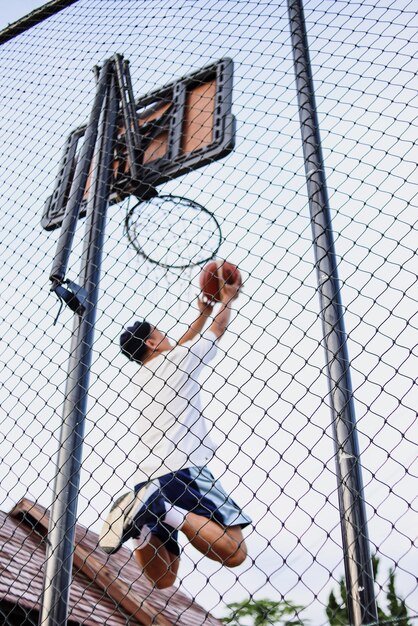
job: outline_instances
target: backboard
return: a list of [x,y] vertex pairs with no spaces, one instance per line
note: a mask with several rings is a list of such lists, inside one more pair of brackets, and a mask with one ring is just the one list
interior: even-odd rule
[[[139,175],[135,178],[131,175],[125,138],[126,130],[123,125],[122,118],[118,127],[113,164],[113,176],[110,200],[111,205],[130,195],[142,198],[155,195],[155,188],[163,183],[222,158],[233,150],[235,137],[235,121],[231,111],[232,97],[233,63],[231,59],[225,58],[154,92],[134,102],[139,134],[137,159]],[[44,229],[53,230],[61,225],[70,192],[80,148],[86,127],[79,127],[70,134],[65,144],[54,193],[47,199],[41,223]],[[84,216],[91,177],[87,181],[80,217]]]

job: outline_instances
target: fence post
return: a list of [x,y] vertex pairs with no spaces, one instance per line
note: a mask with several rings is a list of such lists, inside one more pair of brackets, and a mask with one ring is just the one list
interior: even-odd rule
[[331,221],[314,94],[302,0],[288,0],[288,8],[304,158],[320,301],[320,312],[322,321],[336,457],[339,502],[350,625],[357,626],[377,621],[377,614],[364,499],[359,451],[347,346]]

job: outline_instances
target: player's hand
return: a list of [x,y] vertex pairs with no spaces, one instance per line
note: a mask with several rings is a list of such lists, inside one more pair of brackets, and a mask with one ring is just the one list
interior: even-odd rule
[[227,304],[233,300],[238,298],[241,287],[241,283],[236,283],[230,284],[225,282],[222,288],[221,299],[222,303]]
[[214,306],[215,302],[207,298],[202,295],[199,295],[197,299],[197,306],[201,315],[206,315],[204,316],[210,317],[213,311]]

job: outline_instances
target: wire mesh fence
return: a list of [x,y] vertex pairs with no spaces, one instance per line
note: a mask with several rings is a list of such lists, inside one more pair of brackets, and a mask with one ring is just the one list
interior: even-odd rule
[[[106,556],[96,544],[108,510],[114,500],[142,481],[138,476],[148,460],[138,454],[147,408],[138,379],[153,368],[130,361],[121,353],[119,336],[136,319],[146,319],[175,342],[183,338],[199,314],[197,302],[201,265],[167,269],[138,253],[127,230],[130,215],[139,215],[134,232],[160,260],[165,257],[160,245],[165,231],[174,232],[185,212],[170,222],[172,208],[153,200],[142,206],[132,194],[108,207],[79,491],[73,589],[71,593],[69,624],[126,623],[214,624],[229,615],[231,624],[278,623],[288,620],[333,625],[348,623],[344,597],[344,564],[335,462],[336,453],[330,413],[318,295],[287,8],[283,2],[79,0],[0,46],[3,151],[1,157],[1,281],[2,317],[1,458],[2,560],[1,610],[5,623],[38,623],[46,526],[41,511],[51,508],[67,381],[74,313],[51,293],[49,277],[60,230],[46,231],[41,224],[46,202],[53,192],[66,138],[89,119],[96,86],[93,68],[117,53],[129,60],[135,99],[226,57],[234,61],[232,112],[236,121],[235,147],[226,157],[160,184],[158,193],[197,202],[210,212],[221,230],[222,240],[207,239],[218,257],[239,267],[244,282],[216,355],[202,371],[200,397],[210,437],[216,450],[208,465],[227,493],[253,522],[243,529],[248,557],[235,567],[209,557],[184,530],[178,533],[181,557],[176,583],[163,590],[149,582],[140,566],[131,560],[132,538],[118,554]],[[331,2],[305,0],[305,14],[340,282],[357,424],[371,552],[374,556],[379,622],[411,624],[418,614],[417,547],[417,457],[416,384],[417,359],[416,170],[417,12],[413,2]],[[84,219],[77,226],[67,276],[77,283],[83,256]],[[202,234],[205,226],[193,230],[193,246]],[[159,466],[171,469],[163,455]],[[177,401],[183,391],[173,384]]]

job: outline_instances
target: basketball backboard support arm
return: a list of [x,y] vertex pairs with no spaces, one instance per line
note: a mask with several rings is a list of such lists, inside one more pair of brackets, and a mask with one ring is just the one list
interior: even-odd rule
[[[54,286],[63,282],[66,272],[78,218],[91,165],[98,132],[99,122],[108,84],[110,65],[108,60],[103,66],[97,86],[96,94],[89,121],[84,134],[84,139],[79,159],[76,166],[70,189],[68,201],[65,207],[65,194],[66,190],[62,185],[57,188],[56,202],[58,206],[65,209],[61,230],[50,276]],[[63,159],[61,166],[65,180],[69,180],[75,159],[76,143],[76,135],[72,135],[67,141],[68,156]]]
[[140,147],[139,142],[139,130],[138,121],[135,114],[135,106],[132,85],[129,70],[129,65],[127,61],[124,62],[122,56],[117,54],[115,57],[115,65],[118,81],[123,118],[125,122],[125,138],[130,168],[131,175],[133,179],[137,180],[139,176],[138,163],[139,151]]
[[[83,441],[101,266],[107,208],[109,203],[134,192],[142,197],[154,192],[157,184],[226,155],[232,150],[234,138],[233,119],[230,114],[232,77],[232,62],[228,59],[194,74],[164,89],[164,95],[149,96],[134,104],[128,65],[119,54],[106,61],[100,71],[96,67],[97,89],[88,125],[73,132],[67,141],[55,192],[48,201],[42,224],[47,230],[62,227],[50,276],[53,292],[75,312],[57,464],[48,536],[48,549],[44,580],[41,620],[43,626],[58,626],[67,622]],[[80,279],[81,285],[65,279],[77,221],[83,213],[87,214]],[[219,97],[219,84],[225,92]],[[79,151],[78,144],[83,136],[84,140]]]

